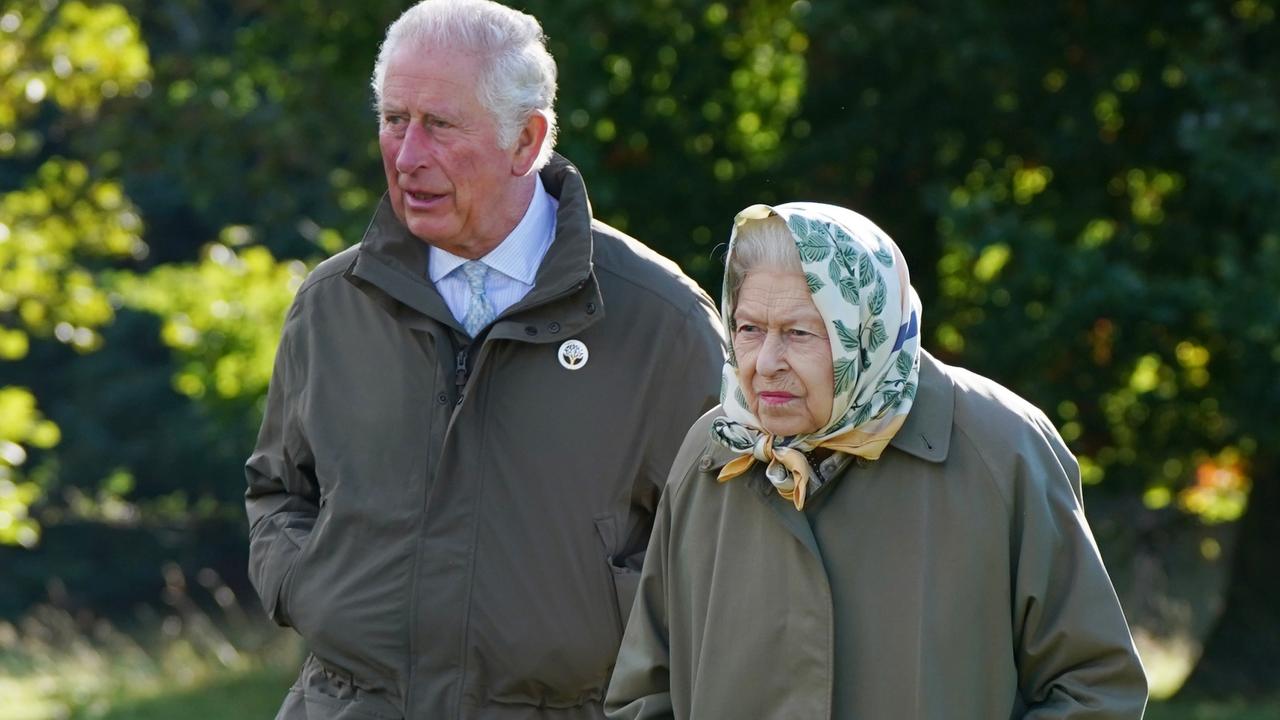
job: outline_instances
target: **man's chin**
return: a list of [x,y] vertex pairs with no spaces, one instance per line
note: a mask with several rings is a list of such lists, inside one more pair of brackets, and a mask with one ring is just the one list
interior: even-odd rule
[[415,218],[411,211],[405,224],[410,233],[427,244],[446,249],[448,244],[441,239],[449,236],[440,228],[438,223],[428,221],[420,217]]

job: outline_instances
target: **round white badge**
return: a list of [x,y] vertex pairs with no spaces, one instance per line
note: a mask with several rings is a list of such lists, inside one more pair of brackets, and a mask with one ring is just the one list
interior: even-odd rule
[[575,339],[570,339],[561,344],[558,351],[558,358],[561,365],[568,370],[577,370],[582,368],[587,363],[589,356],[589,352],[587,346],[579,340]]

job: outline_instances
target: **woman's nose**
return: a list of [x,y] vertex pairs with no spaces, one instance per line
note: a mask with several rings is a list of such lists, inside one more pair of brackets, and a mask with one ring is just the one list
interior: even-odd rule
[[771,376],[783,371],[788,367],[785,359],[786,351],[786,343],[780,333],[767,333],[757,358],[757,373],[766,376]]

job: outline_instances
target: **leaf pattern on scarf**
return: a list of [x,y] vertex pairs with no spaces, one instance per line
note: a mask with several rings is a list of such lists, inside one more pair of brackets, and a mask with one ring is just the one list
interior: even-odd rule
[[822,236],[815,234],[809,236],[807,239],[801,240],[797,243],[797,248],[803,262],[808,263],[813,263],[825,260],[832,255],[832,247]]
[[873,353],[882,345],[887,341],[887,333],[883,321],[877,319],[868,328],[869,338],[866,344],[869,351]]
[[890,408],[897,404],[898,401],[901,396],[901,390],[888,390],[884,391],[881,397],[882,408]]
[[845,266],[851,269],[856,265],[858,256],[858,251],[852,239],[844,231],[837,230],[834,236],[836,243],[836,250],[837,256]]
[[852,386],[856,379],[859,371],[855,360],[849,359],[842,359],[837,361],[833,364],[835,395],[840,395],[847,391]]
[[870,403],[866,403],[857,408],[852,421],[853,426],[863,425],[871,419],[872,411],[872,406]]
[[825,285],[817,274],[805,272],[805,278],[809,291],[811,295],[818,293]]
[[887,267],[892,268],[894,264],[894,259],[892,253],[882,247],[876,249],[873,253],[880,262]]
[[841,276],[838,282],[839,289],[844,300],[851,305],[859,305],[859,290],[854,279],[851,275]]
[[896,363],[896,368],[900,377],[905,378],[909,377],[914,363],[914,358],[906,349],[898,352]]
[[807,239],[811,232],[808,219],[800,215],[793,215],[786,220],[788,226],[791,231],[797,240]]
[[795,216],[788,221],[788,225],[796,239],[796,246],[803,263],[814,263],[826,260],[833,253],[833,244],[821,223],[810,224],[804,217]]
[[877,276],[874,269],[870,256],[864,253],[859,255],[858,262],[859,288],[865,288],[872,284]]
[[842,347],[849,352],[858,352],[860,345],[859,340],[856,332],[847,327],[842,321],[837,319],[833,323],[836,330],[837,337]]
[[828,266],[828,274],[832,280],[839,283],[844,273],[839,256],[833,258]]
[[869,308],[871,312],[877,316],[883,314],[887,298],[887,288],[883,280],[878,275],[875,280],[875,288],[871,296],[869,303]]

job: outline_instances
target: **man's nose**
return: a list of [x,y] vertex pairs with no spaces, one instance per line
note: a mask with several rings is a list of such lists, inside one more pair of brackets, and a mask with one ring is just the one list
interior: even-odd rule
[[429,156],[429,148],[430,138],[426,130],[419,123],[409,123],[396,157],[396,170],[403,174],[410,174],[427,163]]
[[786,342],[781,333],[767,333],[757,358],[757,373],[764,376],[774,375],[788,368],[786,361]]

